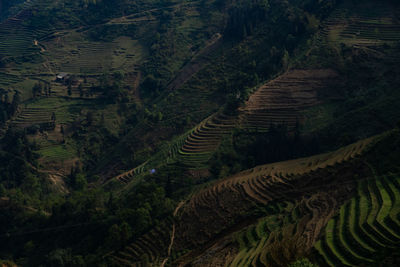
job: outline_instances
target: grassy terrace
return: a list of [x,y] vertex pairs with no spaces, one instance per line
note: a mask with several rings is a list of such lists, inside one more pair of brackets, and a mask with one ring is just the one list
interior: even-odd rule
[[39,155],[41,156],[41,160],[45,162],[52,161],[60,161],[69,160],[75,157],[76,157],[76,153],[72,147],[64,145],[54,145],[52,146],[44,147],[38,151]]
[[19,76],[7,73],[0,72],[0,85],[5,86],[11,85],[12,84],[17,83],[22,81],[22,78]]
[[319,44],[338,43],[343,43],[349,45],[356,45],[373,47],[396,42],[400,40],[400,26],[393,9],[386,5],[375,5],[368,9],[369,4],[363,5],[356,4],[352,6],[348,3],[344,3],[342,7],[336,10],[331,15],[324,23],[325,25],[318,40]]
[[178,152],[180,160],[184,163],[193,168],[203,168],[219,144],[224,135],[229,134],[234,127],[236,118],[217,113],[201,122],[190,134],[185,141],[183,145]]
[[72,100],[64,98],[40,98],[40,99],[31,101],[26,104],[20,113],[17,117],[13,122],[16,125],[20,127],[28,127],[32,125],[41,123],[50,122],[53,111],[56,116],[56,123],[60,123],[65,124],[69,123],[73,121],[75,117],[83,107],[87,108],[91,103],[83,100]]
[[179,149],[181,148],[190,132],[184,134],[175,138],[169,142],[163,144],[160,148],[158,152],[154,155],[147,161],[134,168],[123,173],[117,176],[113,179],[109,181],[111,181],[115,179],[123,184],[127,184],[132,181],[134,177],[139,176],[151,169],[160,167],[167,164],[171,164],[176,163],[179,159]]
[[7,57],[17,57],[34,53],[37,53],[41,49],[34,45],[35,33],[22,25],[21,21],[16,19],[10,19],[0,24],[0,55]]
[[400,242],[399,206],[400,194],[400,176],[397,174],[368,179],[367,181],[360,181],[358,188],[358,195],[341,207],[339,214],[328,223],[323,238],[315,246],[325,264],[332,266],[342,265],[349,266],[357,266],[361,264],[372,264],[377,263],[375,258],[383,249],[397,249]]
[[85,42],[83,39],[82,42],[67,43],[61,47],[54,46],[49,52],[45,54],[52,66],[52,71],[58,72],[79,73],[103,73],[109,71],[112,66],[112,52],[114,47],[114,43]]
[[[256,267],[265,265],[264,259],[270,256],[265,254],[266,250],[271,244],[274,240],[274,235],[273,231],[282,226],[282,222],[280,220],[277,216],[273,215],[261,219],[255,224],[247,228],[243,231],[235,234],[236,235],[235,240],[239,246],[239,251],[235,258],[230,262],[229,266],[233,267],[240,266],[252,266]],[[280,208],[280,212],[288,215],[292,212],[293,206],[289,206],[286,208]]]
[[224,135],[230,133],[234,126],[235,118],[217,114],[206,119],[196,127],[180,136],[176,137],[169,142],[161,146],[158,152],[147,161],[139,166],[134,168],[115,177],[118,180],[123,183],[129,183],[135,175],[139,175],[152,168],[156,168],[162,165],[176,162],[180,162],[193,169],[200,169],[205,167],[207,162],[218,145]]

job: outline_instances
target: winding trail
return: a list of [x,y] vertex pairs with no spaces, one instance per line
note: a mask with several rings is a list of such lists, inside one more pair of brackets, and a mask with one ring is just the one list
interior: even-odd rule
[[[175,223],[174,221],[172,228],[171,236],[171,240],[168,248],[168,252],[167,256],[163,261],[160,266],[160,267],[164,267],[168,260],[170,256],[172,248],[174,242],[175,234]],[[177,206],[175,210],[174,211],[173,216],[175,217],[179,210],[185,203],[187,201],[181,201]]]

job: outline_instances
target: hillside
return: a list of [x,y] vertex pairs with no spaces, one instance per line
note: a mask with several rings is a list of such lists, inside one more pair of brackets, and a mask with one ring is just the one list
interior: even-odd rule
[[[288,71],[249,91],[238,93],[246,99],[246,95],[251,94],[248,100],[243,101],[237,112],[233,114],[226,109],[218,111],[205,119],[194,128],[188,137],[186,132],[182,137],[187,139],[184,144],[171,144],[171,151],[164,153],[164,157],[182,162],[194,169],[201,170],[207,168],[207,164],[223,138],[230,135],[236,127],[257,132],[267,131],[272,124],[278,125],[283,124],[290,128],[300,127],[302,133],[315,138],[321,147],[320,152],[342,146],[392,128],[398,120],[400,114],[393,108],[398,100],[396,72],[399,55],[395,38],[389,39],[383,37],[382,41],[366,45],[362,36],[354,35],[351,43],[346,43],[345,39],[333,38],[333,36],[342,34],[335,27],[348,21],[363,20],[381,21],[395,28],[397,24],[396,19],[396,9],[390,10],[390,4],[380,5],[375,12],[368,14],[364,7],[356,4],[343,3],[321,23],[321,30],[315,34],[315,40],[310,40],[310,47],[297,57]],[[152,169],[161,163],[157,162],[150,166],[146,163]],[[336,19],[339,13],[341,20]],[[174,152],[178,149],[178,155]]]
[[[398,250],[398,204],[397,206],[398,169],[396,157],[398,153],[399,132],[397,130],[383,135],[358,142],[336,151],[307,158],[259,166],[214,183],[194,194],[177,212],[175,220],[161,230],[162,237],[155,232],[151,232],[115,255],[110,259],[124,266],[140,266],[146,253],[148,262],[160,262],[170,254],[169,260],[173,266],[183,266],[189,264],[196,266],[248,266],[282,266],[300,257],[309,256],[322,263],[337,266],[336,264],[354,266],[362,262],[371,263],[389,255],[391,250]],[[363,249],[356,245],[356,241],[375,253],[366,258]],[[397,145],[386,155],[381,154],[389,142]],[[344,231],[353,235],[345,237],[350,244],[342,240]],[[173,241],[172,252],[168,253],[169,238]],[[342,220],[354,218],[354,223],[344,224]],[[369,205],[371,210],[363,209],[360,205]],[[340,231],[332,231],[330,227],[340,227]],[[174,237],[164,236],[168,230]],[[374,158],[380,158],[380,163],[375,162]],[[374,201],[372,207],[367,201]],[[366,234],[360,235],[361,228]],[[370,199],[364,194],[372,194]],[[155,240],[166,240],[160,243]],[[356,238],[349,242],[348,238]]]
[[400,7],[397,1],[299,0],[164,0],[56,0],[0,1],[0,240],[0,265],[11,266],[351,266],[398,266],[400,235],[399,208],[400,90]]

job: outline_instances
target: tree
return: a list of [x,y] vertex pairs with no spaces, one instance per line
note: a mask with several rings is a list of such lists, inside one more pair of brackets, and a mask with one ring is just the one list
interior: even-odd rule
[[127,222],[124,221],[120,226],[120,234],[121,240],[123,245],[126,245],[129,240],[131,239],[132,235],[132,230],[130,226]]
[[[6,64],[4,60],[3,61],[3,56],[0,55],[0,68],[4,67]],[[0,10],[1,8],[1,0],[0,2]]]
[[33,98],[36,98],[37,96],[41,96],[43,88],[41,83],[39,83],[41,82],[37,83],[33,86],[32,90],[32,94]]
[[31,240],[27,242],[26,242],[24,246],[24,254],[28,256],[28,255],[32,255],[30,254],[34,251],[35,247],[35,246],[32,240]]
[[74,189],[78,190],[82,190],[86,188],[87,184],[87,182],[86,177],[81,173],[77,173],[74,178],[73,185]]
[[51,119],[54,123],[56,120],[56,116],[55,112],[52,112]]
[[69,90],[67,92],[70,97],[72,94],[72,90],[71,83],[69,83],[67,89]]
[[15,91],[11,105],[10,115],[13,116],[16,112],[18,109],[18,105],[20,104],[21,100],[20,93],[19,91]]
[[124,77],[124,73],[121,71],[117,71],[113,73],[113,76],[116,81],[121,81]]
[[86,119],[88,127],[89,126],[93,124],[94,119],[94,115],[92,111],[88,111],[86,114]]
[[135,219],[135,229],[137,232],[141,232],[150,226],[152,221],[151,218],[151,216],[148,207],[144,206],[146,207],[141,207],[136,210]]
[[44,92],[45,96],[48,96],[48,91],[49,85],[46,83],[44,87]]
[[6,194],[6,190],[3,184],[0,184],[0,197],[4,197]]
[[157,121],[161,121],[163,119],[163,115],[160,110],[157,114]]
[[67,266],[70,261],[71,263],[71,252],[70,250],[60,249],[55,249],[48,254],[47,258],[47,262],[48,266]]
[[289,65],[289,61],[290,59],[289,54],[287,50],[284,50],[284,53],[282,59],[282,66],[284,70],[288,70],[287,69]]
[[150,266],[150,262],[148,254],[143,254],[140,259],[142,264],[144,265],[142,266]]
[[152,96],[158,92],[159,88],[159,82],[154,76],[150,74],[151,75],[147,75],[142,84],[143,93],[148,96]]
[[114,224],[109,228],[108,233],[106,240],[106,242],[109,247],[114,249],[119,247],[121,244],[121,238],[119,226],[116,224]]
[[24,192],[28,192],[31,196],[32,195],[39,193],[40,189],[40,185],[37,177],[35,176],[31,173],[27,172],[22,181],[22,184],[21,188],[22,188]]
[[8,118],[8,115],[6,111],[1,111],[0,109],[0,123],[2,124],[6,122]]
[[74,257],[73,255],[72,262],[71,266],[78,267],[82,267],[86,266],[85,261],[81,255],[75,255]]
[[81,82],[78,87],[80,95],[81,98],[83,95],[83,87]]

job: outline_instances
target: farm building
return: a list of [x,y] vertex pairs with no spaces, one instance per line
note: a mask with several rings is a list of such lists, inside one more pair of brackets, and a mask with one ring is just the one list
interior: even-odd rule
[[58,75],[57,73],[56,80],[59,81],[63,81],[65,80],[70,76],[66,73],[59,73]]

